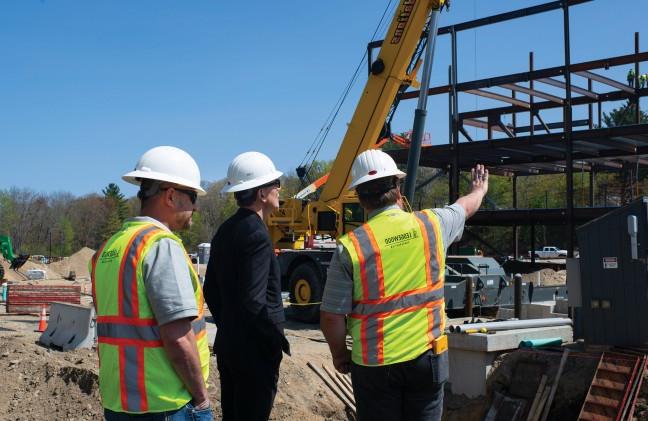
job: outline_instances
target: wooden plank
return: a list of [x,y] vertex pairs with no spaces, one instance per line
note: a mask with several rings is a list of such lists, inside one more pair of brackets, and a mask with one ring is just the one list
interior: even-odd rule
[[611,389],[622,392],[625,390],[626,384],[617,382],[606,379],[597,378],[592,382],[592,386],[604,388],[609,389]]
[[546,386],[542,394],[538,404],[533,415],[531,416],[530,421],[538,421],[539,418],[542,412],[546,402],[549,396],[551,388],[550,386]]
[[586,402],[590,402],[590,403],[603,406],[614,409],[618,408],[620,402],[616,399],[611,398],[598,395],[588,395],[586,398]]
[[560,378],[568,357],[569,353],[569,349],[565,348],[563,352],[559,367],[551,389],[551,391],[544,409],[541,419],[542,421],[546,421],[549,414],[550,410],[557,388]]
[[541,378],[538,388],[533,400],[531,407],[528,412],[526,420],[529,421],[534,413],[539,403],[541,397],[544,390],[547,379],[547,375],[543,375]]
[[326,366],[322,365],[322,367],[329,376],[338,387],[344,394],[347,398],[349,401],[355,405],[355,399],[352,392],[347,389],[346,386],[342,384],[342,383]]
[[608,362],[604,362],[600,365],[599,370],[603,370],[616,373],[626,374],[630,374],[632,371],[632,367],[628,366],[613,364]]
[[340,373],[336,371],[335,370],[335,374],[340,380],[347,389],[348,390],[353,394],[353,389],[351,384],[347,377]]
[[350,402],[346,397],[335,385],[330,379],[315,366],[310,362],[306,363],[324,382],[341,401],[355,413],[356,409],[355,405]]
[[579,420],[594,421],[610,421],[614,419],[613,417],[608,417],[598,414],[596,414],[588,412],[584,412],[580,414]]

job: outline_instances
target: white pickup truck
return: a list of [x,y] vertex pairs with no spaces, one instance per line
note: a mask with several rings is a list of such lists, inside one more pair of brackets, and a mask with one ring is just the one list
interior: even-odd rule
[[[536,250],[533,252],[536,258],[544,259],[563,258],[567,257],[567,251],[558,248],[553,246],[545,246],[540,250]],[[530,257],[532,252],[528,252]]]

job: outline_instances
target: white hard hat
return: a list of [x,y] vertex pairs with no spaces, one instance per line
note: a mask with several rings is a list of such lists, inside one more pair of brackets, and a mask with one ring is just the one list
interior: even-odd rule
[[391,156],[380,150],[376,149],[370,149],[356,156],[352,166],[352,180],[348,189],[351,190],[363,183],[385,177],[394,176],[402,179],[407,174],[399,170]]
[[232,193],[249,189],[263,185],[281,177],[283,173],[277,170],[270,158],[259,152],[251,151],[240,154],[233,159],[228,168],[226,184],[221,191],[225,193]]
[[157,180],[177,184],[189,188],[197,192],[199,196],[203,196],[207,193],[201,188],[200,184],[201,178],[198,166],[194,159],[186,152],[178,148],[170,146],[158,146],[147,151],[141,156],[136,165],[134,170],[123,175],[122,179],[127,182],[137,185],[141,185],[141,179]]

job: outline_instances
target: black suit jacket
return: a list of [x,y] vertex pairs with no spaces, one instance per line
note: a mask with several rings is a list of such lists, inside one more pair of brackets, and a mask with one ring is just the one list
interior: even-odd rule
[[236,357],[244,347],[257,346],[270,352],[280,349],[290,355],[289,345],[283,333],[285,319],[282,301],[280,270],[266,225],[257,213],[241,207],[237,212],[220,226],[211,243],[210,258],[207,268],[203,294],[217,326],[217,331],[214,347],[216,353]]

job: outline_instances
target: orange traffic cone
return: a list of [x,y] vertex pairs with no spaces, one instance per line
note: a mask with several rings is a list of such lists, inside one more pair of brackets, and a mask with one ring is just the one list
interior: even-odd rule
[[47,324],[46,305],[44,304],[41,305],[41,310],[39,323],[37,331],[40,332],[44,332],[47,328]]

